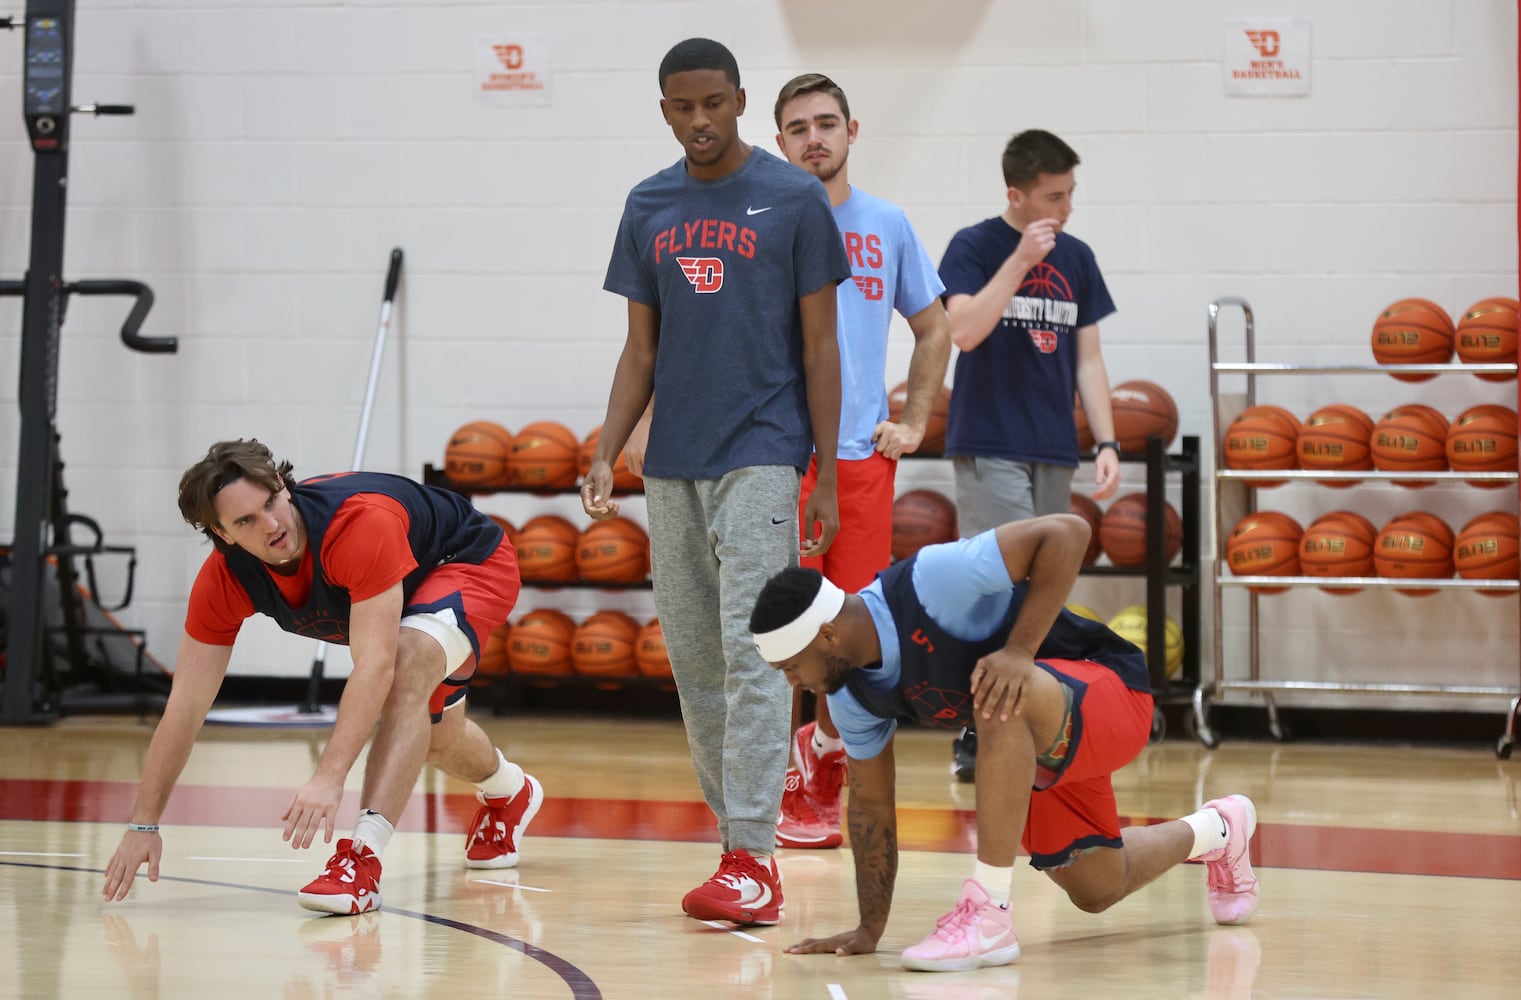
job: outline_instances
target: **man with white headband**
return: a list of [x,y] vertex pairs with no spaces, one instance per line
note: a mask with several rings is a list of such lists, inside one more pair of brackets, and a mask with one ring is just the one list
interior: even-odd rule
[[968,539],[932,546],[888,568],[858,594],[847,595],[812,570],[788,569],[771,577],[758,598],[749,624],[760,654],[796,686],[825,695],[846,746],[850,779],[847,820],[855,862],[860,924],[844,934],[804,940],[786,949],[792,953],[873,953],[887,923],[897,868],[893,738],[900,716],[948,729],[975,721],[981,739],[977,788],[978,860],[955,905],[931,934],[902,954],[906,968],[955,972],[1010,963],[1021,953],[1009,907],[1017,833],[1034,867],[1045,872],[1082,911],[1101,912],[1187,859],[1205,862],[1211,914],[1219,924],[1243,923],[1255,912],[1259,893],[1247,852],[1256,824],[1255,806],[1241,794],[1214,799],[1192,815],[1156,825],[1121,828],[1110,775],[1136,757],[1149,739],[1153,706],[1144,654],[1106,627],[1066,611],[1062,605],[1077,575],[1091,531],[1083,518],[1062,514],[1012,522]]

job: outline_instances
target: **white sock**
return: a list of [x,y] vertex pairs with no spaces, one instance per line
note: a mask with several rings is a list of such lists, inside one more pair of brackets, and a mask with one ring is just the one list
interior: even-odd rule
[[497,748],[498,767],[491,775],[476,784],[488,798],[510,798],[516,795],[525,785],[525,776],[521,767],[508,761]]
[[993,904],[1002,907],[1007,907],[1010,899],[1014,866],[1002,867],[989,865],[977,860],[972,876],[987,892]]
[[380,814],[368,809],[362,812],[353,829],[352,837],[356,851],[362,852],[362,847],[367,847],[379,858],[383,853],[394,831],[393,825]]
[[1180,819],[1192,829],[1194,836],[1194,843],[1188,858],[1192,860],[1197,859],[1206,854],[1224,848],[1228,838],[1228,827],[1223,817],[1214,807],[1207,807]]
[[812,744],[815,754],[821,757],[827,753],[838,752],[844,748],[843,740],[840,736],[830,737],[816,724],[812,740]]

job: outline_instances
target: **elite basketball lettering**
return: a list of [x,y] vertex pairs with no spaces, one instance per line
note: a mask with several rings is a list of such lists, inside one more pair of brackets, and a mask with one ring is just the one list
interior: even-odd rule
[[726,220],[702,219],[685,222],[656,233],[653,244],[654,256],[657,264],[666,256],[693,250],[728,250],[748,259],[753,259],[756,251],[757,232],[749,227],[742,227]]
[[882,267],[884,262],[880,237],[876,234],[862,234],[853,232],[842,233],[847,254],[852,268],[868,268],[877,269]]
[[724,264],[721,259],[714,257],[677,257],[677,261],[687,279],[699,294],[715,293],[722,288],[724,277]]

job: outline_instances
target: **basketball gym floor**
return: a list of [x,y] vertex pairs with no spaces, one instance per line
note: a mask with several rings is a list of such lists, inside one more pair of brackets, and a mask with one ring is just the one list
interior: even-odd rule
[[[466,787],[426,771],[385,856],[384,911],[353,917],[319,917],[297,907],[293,891],[320,871],[329,850],[294,851],[280,840],[280,815],[319,754],[326,731],[207,726],[164,816],[165,860],[156,885],[141,875],[124,903],[101,902],[102,872],[128,816],[152,721],[70,718],[45,729],[0,729],[0,983],[0,997],[263,998],[409,997],[914,998],[961,1000],[1025,997],[1349,998],[1514,997],[1521,972],[1521,768],[1482,749],[1441,749],[1229,742],[1212,752],[1184,740],[1155,745],[1116,777],[1120,808],[1136,822],[1175,817],[1218,795],[1240,791],[1255,799],[1261,823],[1252,849],[1262,888],[1261,909],[1248,926],[1215,927],[1207,913],[1203,867],[1184,865],[1102,915],[1083,914],[1021,861],[1013,901],[1024,954],[1015,965],[972,973],[931,974],[902,971],[895,958],[949,909],[972,862],[974,790],[950,779],[948,733],[909,729],[898,738],[901,862],[892,917],[878,955],[849,958],[784,955],[786,944],[854,926],[855,904],[849,851],[780,851],[787,905],[780,927],[707,926],[681,914],[680,896],[712,873],[718,859],[710,815],[701,801],[678,719],[500,718],[475,713],[501,747],[543,781],[547,796],[514,871],[468,871],[462,866],[463,832],[476,806]],[[353,820],[357,770],[340,832]]]

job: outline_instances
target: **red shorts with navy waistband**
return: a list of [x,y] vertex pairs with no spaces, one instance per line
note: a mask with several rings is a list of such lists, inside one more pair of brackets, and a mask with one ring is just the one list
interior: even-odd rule
[[[850,593],[864,589],[891,561],[892,511],[898,462],[887,458],[878,451],[864,459],[837,461],[837,493],[839,529],[833,543],[823,556],[800,559],[801,567],[819,570],[831,582]],[[815,456],[801,482],[798,523],[805,527],[804,512],[807,501],[817,481],[817,461]]]
[[505,536],[497,549],[481,563],[450,562],[437,567],[424,578],[403,610],[403,615],[435,612],[448,608],[454,611],[456,621],[471,643],[475,655],[469,657],[447,678],[439,684],[430,697],[429,710],[433,723],[441,722],[443,710],[463,700],[476,669],[482,647],[492,632],[505,623],[515,604],[521,587],[521,580],[515,551]]
[[1036,662],[1051,674],[1082,694],[1072,707],[1072,740],[1065,763],[1052,784],[1033,791],[1022,845],[1031,858],[1031,866],[1043,870],[1066,867],[1087,849],[1097,847],[1119,848],[1122,844],[1112,774],[1135,759],[1150,739],[1154,703],[1150,693],[1129,689],[1114,671],[1091,661],[1043,659]]

